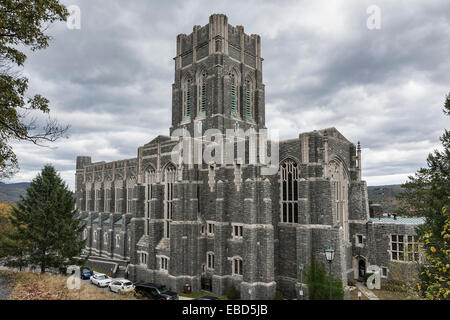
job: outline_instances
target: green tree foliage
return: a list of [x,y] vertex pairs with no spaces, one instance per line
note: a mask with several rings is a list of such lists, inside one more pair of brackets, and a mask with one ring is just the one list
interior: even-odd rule
[[83,263],[74,257],[80,256],[81,251],[85,246],[85,240],[80,240],[84,227],[82,221],[77,216],[77,212],[74,208],[75,200],[71,192],[52,166],[47,165],[32,182],[21,202],[11,212],[11,222],[18,231],[8,236],[9,240],[16,245],[10,246],[7,261],[8,265],[17,267],[30,266],[40,266],[42,273],[49,267],[64,270],[67,265]]
[[[424,243],[424,255],[427,262],[422,269],[419,275],[418,289],[426,299],[435,300],[450,300],[450,212],[449,207],[444,207],[442,211],[445,221],[438,235],[434,235],[430,232],[425,231],[423,235]],[[437,238],[439,241],[435,242]]]
[[275,296],[273,300],[284,300],[283,294],[279,291],[276,291],[276,292]]
[[[398,196],[402,202],[399,214],[425,217],[425,223],[416,228],[419,239],[424,245],[425,264],[420,268],[418,288],[426,298],[434,299],[448,298],[449,287],[448,272],[450,261],[449,241],[448,230],[448,216],[447,211],[450,206],[450,131],[445,130],[440,139],[442,146],[442,150],[436,150],[428,155],[426,168],[419,169],[414,176],[410,176],[408,181],[401,186],[406,190]],[[446,116],[450,116],[450,93],[446,98],[443,111]]]
[[[314,256],[312,256],[310,265],[306,273],[307,284],[308,288],[308,296],[310,300],[329,300],[329,294],[330,290],[329,285],[329,275],[325,269],[325,265],[320,263],[315,260]],[[333,277],[332,282],[332,300],[344,300],[344,292],[343,285],[341,280]]]
[[33,112],[49,113],[49,101],[39,94],[32,96],[27,96],[28,79],[20,74],[18,67],[22,67],[26,59],[25,53],[20,49],[27,47],[34,51],[46,48],[51,38],[45,32],[49,25],[56,21],[66,21],[68,14],[67,9],[56,0],[0,0],[0,177],[9,177],[17,172],[18,166],[17,158],[10,145],[11,140],[28,141],[38,145],[47,142],[52,142],[63,136],[69,126],[61,126],[56,120],[48,118],[45,124],[39,124]]
[[230,300],[238,300],[240,298],[240,294],[234,285],[232,284],[226,291],[226,297]]

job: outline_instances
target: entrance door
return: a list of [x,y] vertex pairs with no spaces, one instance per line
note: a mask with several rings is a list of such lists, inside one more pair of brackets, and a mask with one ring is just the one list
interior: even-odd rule
[[204,276],[202,276],[201,279],[201,289],[204,290],[212,292],[212,279],[208,277]]
[[364,279],[366,272],[366,265],[365,260],[361,259],[360,259],[358,264],[359,274],[358,274],[360,279]]

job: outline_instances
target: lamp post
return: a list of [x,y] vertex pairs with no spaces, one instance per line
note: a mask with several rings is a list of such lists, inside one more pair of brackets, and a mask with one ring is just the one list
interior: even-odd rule
[[331,267],[334,257],[335,250],[331,248],[329,248],[325,250],[326,261],[327,260],[329,264],[329,279],[330,285],[329,283],[330,295],[330,301],[332,298],[332,278]]
[[301,264],[299,265],[300,273],[300,285],[299,296],[300,300],[303,300],[303,290],[302,277],[304,266],[305,265]]

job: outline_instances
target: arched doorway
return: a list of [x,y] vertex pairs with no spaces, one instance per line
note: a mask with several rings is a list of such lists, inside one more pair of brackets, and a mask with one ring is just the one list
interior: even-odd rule
[[353,279],[361,281],[364,281],[367,272],[367,268],[369,265],[366,257],[358,255],[353,257],[353,264],[352,262],[354,274],[353,272],[354,277]]
[[358,278],[360,279],[364,279],[366,274],[366,263],[364,259],[360,258],[358,264]]

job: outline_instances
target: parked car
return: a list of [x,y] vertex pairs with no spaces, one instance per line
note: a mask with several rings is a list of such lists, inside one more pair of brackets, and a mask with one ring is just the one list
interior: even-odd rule
[[90,279],[91,283],[96,285],[100,287],[108,287],[109,285],[112,281],[109,277],[104,274],[103,274],[97,273],[99,274],[94,274]]
[[109,287],[110,291],[118,293],[127,293],[133,291],[135,287],[134,286],[129,280],[122,279],[118,279],[113,281],[109,284]]
[[144,284],[139,284],[135,286],[135,295],[138,297],[144,297],[149,298],[155,300],[178,300],[178,295],[176,292],[170,291],[167,287],[163,285],[159,285],[151,283],[142,283]]
[[195,300],[221,300],[217,297],[213,296],[203,296],[198,298],[192,299]]
[[83,267],[82,269],[81,267],[81,279],[85,280],[89,280],[91,276],[95,275],[94,274],[94,272],[88,268],[87,267]]

